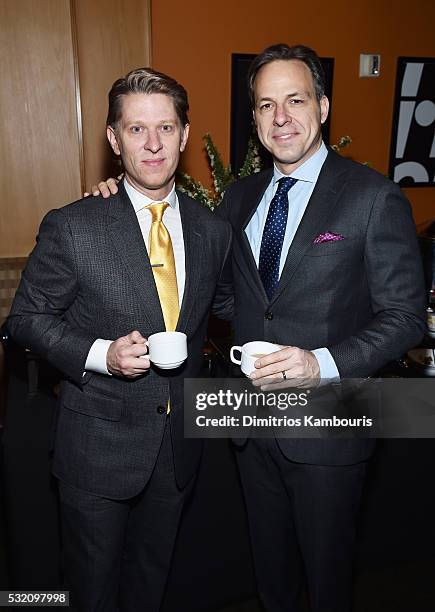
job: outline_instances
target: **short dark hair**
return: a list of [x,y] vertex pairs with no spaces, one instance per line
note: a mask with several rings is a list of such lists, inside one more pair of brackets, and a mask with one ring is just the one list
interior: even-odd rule
[[157,93],[166,95],[172,98],[178,118],[183,126],[189,123],[188,114],[189,106],[187,93],[184,87],[171,77],[162,73],[156,71],[151,68],[147,67],[133,70],[124,77],[115,81],[108,95],[109,106],[106,124],[114,128],[121,116],[122,100],[123,96],[135,93],[139,93],[150,94]]
[[319,102],[325,93],[325,81],[324,72],[319,58],[316,52],[307,46],[297,45],[291,47],[286,44],[282,43],[268,47],[261,53],[257,55],[250,66],[248,74],[248,84],[250,100],[253,108],[255,107],[255,99],[254,86],[256,77],[260,69],[267,64],[277,60],[299,60],[306,64],[312,75],[316,97]]

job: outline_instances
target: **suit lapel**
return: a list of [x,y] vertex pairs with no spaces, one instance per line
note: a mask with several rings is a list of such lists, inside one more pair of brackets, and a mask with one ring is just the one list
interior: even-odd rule
[[143,312],[149,323],[150,329],[162,332],[165,328],[163,316],[150,262],[135,211],[121,182],[119,186],[119,194],[110,198],[107,219],[107,225],[108,233],[123,265],[127,274],[130,278],[138,299],[138,303],[144,306]]
[[178,196],[183,233],[183,237],[185,252],[185,284],[183,298],[180,308],[180,313],[176,330],[186,332],[188,321],[190,316],[191,310],[196,298],[201,266],[206,264],[201,257],[201,226],[195,213],[194,207],[188,198],[181,192],[177,191]]
[[337,202],[346,171],[342,164],[341,158],[330,151],[320,173],[315,187],[299,226],[288,252],[277,290],[270,303],[274,303],[286,289],[297,269],[307,249],[311,247],[313,240],[321,231],[325,231],[327,219]]
[[271,168],[259,174],[256,182],[244,195],[240,204],[239,231],[239,242],[241,246],[241,251],[243,259],[241,263],[241,268],[247,272],[246,276],[251,282],[253,289],[260,293],[263,301],[268,302],[262,281],[259,275],[258,270],[250,244],[245,231],[262,198],[264,193],[272,178],[273,174],[273,169]]

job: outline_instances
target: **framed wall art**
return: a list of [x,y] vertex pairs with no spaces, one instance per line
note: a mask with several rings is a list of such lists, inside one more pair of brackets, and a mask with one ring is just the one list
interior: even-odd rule
[[409,57],[399,57],[398,59],[390,155],[389,174],[391,179],[402,187],[424,187],[435,186],[435,58]]

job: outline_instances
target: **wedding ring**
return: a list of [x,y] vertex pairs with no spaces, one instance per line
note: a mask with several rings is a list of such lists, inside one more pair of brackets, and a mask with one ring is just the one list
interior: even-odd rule
[[285,371],[282,371],[283,380],[287,380],[287,377]]

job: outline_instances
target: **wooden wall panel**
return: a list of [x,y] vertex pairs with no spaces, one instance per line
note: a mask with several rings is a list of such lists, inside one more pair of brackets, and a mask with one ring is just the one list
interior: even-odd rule
[[0,258],[0,326],[1,326],[8,314],[17,288],[20,281],[22,270],[24,269],[27,258]]
[[113,161],[105,134],[105,124],[107,113],[107,95],[113,82],[132,69],[150,65],[150,0],[73,0],[75,16],[82,116],[85,177],[85,183],[88,187],[113,173]]
[[74,63],[69,0],[22,0],[16,1],[0,0],[0,114],[2,121],[0,148],[0,257],[26,256],[33,246],[35,235],[44,212],[80,197],[81,189],[79,158],[80,154],[76,112]]

